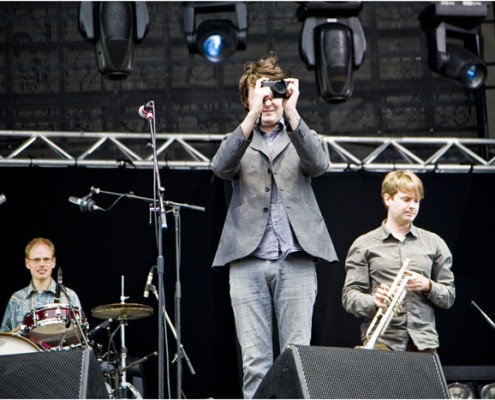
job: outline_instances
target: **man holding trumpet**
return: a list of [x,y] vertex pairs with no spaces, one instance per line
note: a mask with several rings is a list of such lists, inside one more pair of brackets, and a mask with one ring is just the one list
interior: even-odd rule
[[452,255],[445,241],[436,234],[415,226],[413,222],[419,212],[420,201],[424,198],[423,184],[419,177],[411,171],[392,171],[386,175],[382,183],[382,199],[387,210],[387,217],[379,227],[357,238],[350,248],[345,262],[346,276],[342,294],[342,302],[346,311],[364,319],[361,329],[362,347],[383,350],[427,352],[436,352],[440,344],[435,326],[434,306],[446,309],[451,307],[455,299],[454,276],[452,272]]

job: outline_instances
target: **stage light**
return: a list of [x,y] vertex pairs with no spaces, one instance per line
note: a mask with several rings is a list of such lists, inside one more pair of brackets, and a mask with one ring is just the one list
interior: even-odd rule
[[298,10],[299,19],[304,21],[300,39],[300,55],[309,68],[314,68],[318,91],[320,96],[329,103],[345,101],[352,96],[353,88],[353,71],[359,68],[363,61],[366,51],[366,39],[360,22],[357,16],[361,10],[362,2],[304,2]]
[[487,67],[482,58],[482,39],[480,23],[487,15],[487,8],[486,4],[475,2],[469,4],[452,2],[446,3],[438,2],[426,7],[419,16],[422,26],[422,30],[426,33],[428,49],[428,64],[430,69],[456,83],[470,89],[479,88],[485,81],[487,74]]
[[450,398],[453,399],[471,399],[475,398],[475,395],[473,390],[468,384],[459,382],[455,382],[448,384],[448,389],[450,394]]
[[490,383],[483,386],[482,387],[480,393],[480,398],[483,399],[495,399],[495,383]]
[[[241,2],[185,2],[183,6],[183,21],[185,37],[188,48],[190,54],[200,54],[209,61],[215,63],[222,62],[231,56],[238,50],[246,50],[247,24],[247,6]],[[217,13],[225,13],[235,11],[237,26],[229,19],[218,19],[204,20],[196,30],[196,18],[197,14]]]
[[94,44],[98,68],[102,74],[112,81],[126,78],[132,72],[134,56],[134,45],[141,43],[147,33],[149,25],[149,16],[146,2],[139,1],[133,2],[101,2],[81,1],[78,18],[80,32],[87,41]]

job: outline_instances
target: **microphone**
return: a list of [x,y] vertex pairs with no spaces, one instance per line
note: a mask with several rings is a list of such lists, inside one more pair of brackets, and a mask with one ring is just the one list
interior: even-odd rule
[[154,109],[154,105],[153,101],[149,101],[147,104],[140,106],[138,112],[140,116],[141,117],[148,120],[154,118],[153,113]]
[[104,209],[96,205],[93,199],[92,198],[92,194],[88,194],[90,195],[87,195],[82,198],[78,198],[74,196],[70,196],[68,200],[72,203],[78,205],[80,209],[80,211],[85,212],[91,212],[96,210],[99,211],[104,211]]
[[112,319],[109,319],[105,321],[98,325],[88,333],[88,337],[92,337],[94,334],[103,329],[105,329],[112,323]]
[[4,203],[5,201],[6,203],[6,196],[4,194],[0,194],[0,205]]
[[61,268],[59,266],[57,273],[57,283],[56,288],[55,303],[60,303],[61,291],[61,290],[63,283],[63,278],[62,280],[63,273]]
[[148,298],[149,296],[149,289],[152,282],[153,276],[153,271],[154,265],[150,270],[147,278],[146,285],[145,287],[143,296],[144,298]]

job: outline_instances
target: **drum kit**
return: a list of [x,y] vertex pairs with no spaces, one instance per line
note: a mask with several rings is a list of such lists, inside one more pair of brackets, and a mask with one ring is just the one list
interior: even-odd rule
[[[92,309],[92,317],[106,321],[90,332],[88,323],[82,310],[67,304],[48,304],[42,307],[34,309],[25,315],[19,330],[15,332],[0,332],[0,355],[7,355],[48,351],[69,351],[75,348],[94,347],[94,342],[88,339],[102,326],[109,327],[112,321],[118,321],[118,326],[110,337],[108,351],[104,354],[98,354],[97,348],[102,349],[101,345],[95,346],[95,353],[100,364],[110,398],[141,399],[142,395],[133,385],[127,382],[126,371],[130,368],[145,361],[152,356],[156,355],[156,352],[128,365],[126,364],[127,352],[125,341],[125,327],[128,321],[149,317],[153,314],[153,308],[146,305],[134,303],[127,303],[123,302],[98,306]],[[115,334],[120,331],[121,352],[116,350],[113,339]],[[114,350],[110,349],[112,344]]]

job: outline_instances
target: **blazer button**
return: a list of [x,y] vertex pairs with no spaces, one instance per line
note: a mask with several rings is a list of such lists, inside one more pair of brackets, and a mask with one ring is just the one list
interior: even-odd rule
[[263,207],[263,212],[268,212],[269,210],[266,206],[264,209]]
[[270,191],[270,187],[265,187],[265,192],[269,192]]
[[270,173],[271,175],[271,170],[269,167],[267,171],[269,175]]

